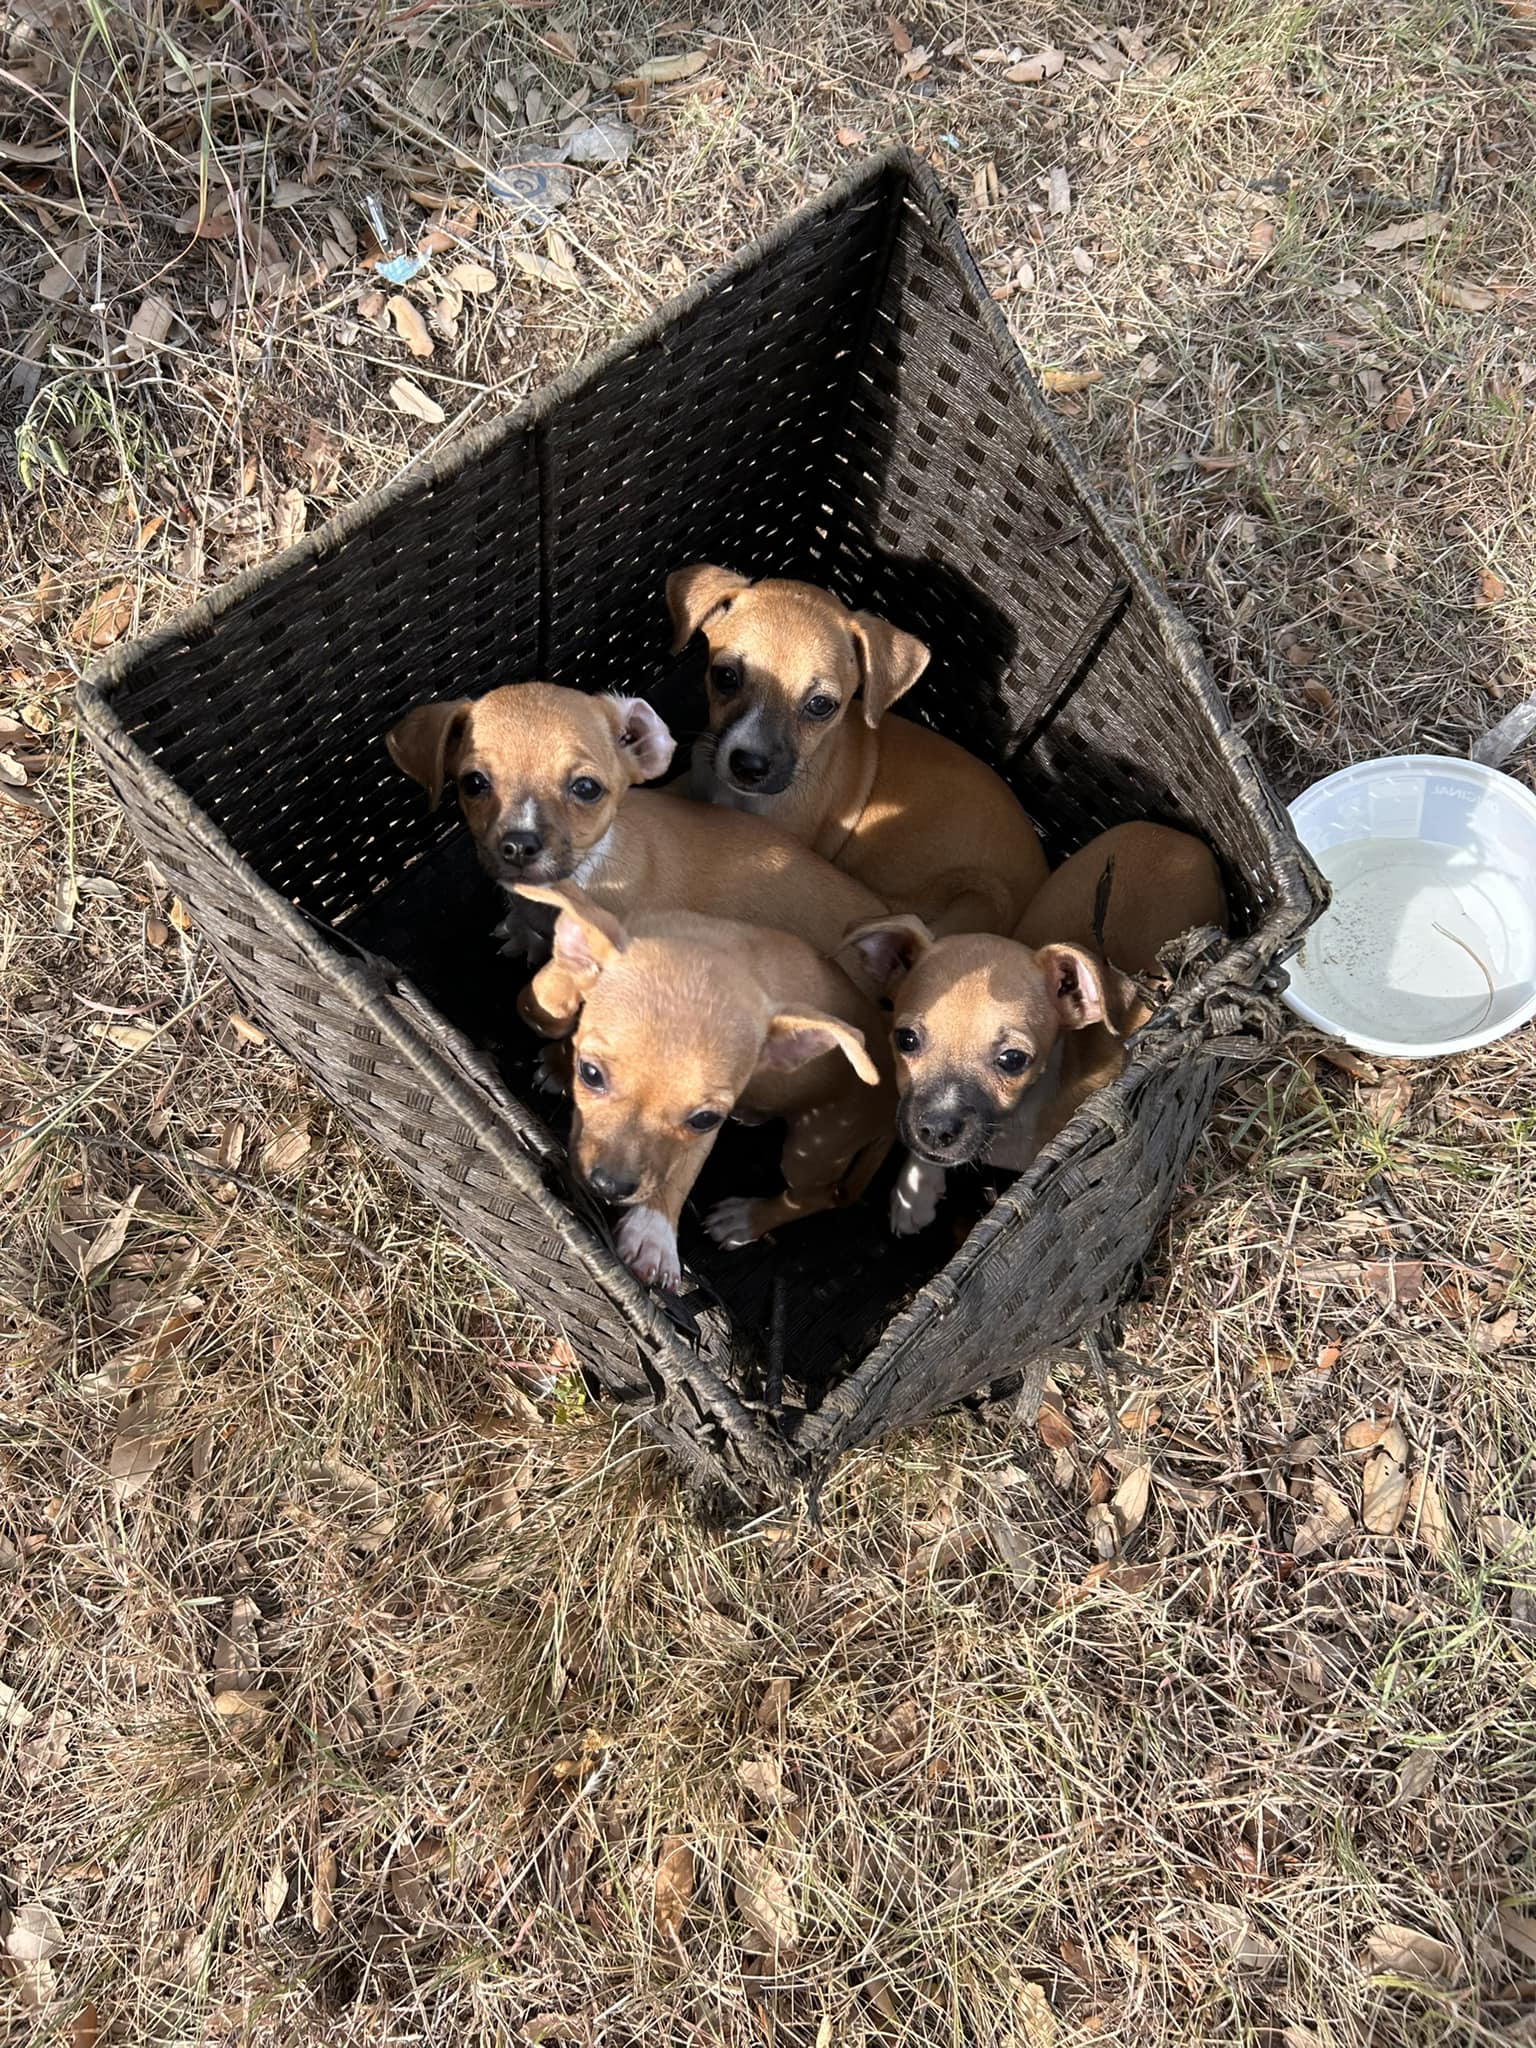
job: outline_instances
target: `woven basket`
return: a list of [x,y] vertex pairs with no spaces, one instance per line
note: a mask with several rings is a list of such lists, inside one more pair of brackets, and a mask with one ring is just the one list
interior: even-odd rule
[[[1113,531],[1015,349],[930,173],[900,153],[875,159],[620,343],[513,415],[472,434],[148,639],[106,657],[82,693],[83,718],[144,844],[193,911],[249,1010],[572,1347],[585,1369],[699,1480],[752,1504],[816,1488],[842,1452],[940,1410],[1096,1327],[1114,1308],[1167,1211],[1227,1060],[1272,1026],[1275,969],[1322,903],[1322,885],[1228,720],[1187,630]],[[486,937],[494,917],[455,817],[434,815],[386,759],[381,735],[415,701],[527,679],[650,694],[682,732],[697,724],[697,679],[668,656],[663,584],[669,569],[699,559],[822,583],[927,640],[932,664],[902,710],[961,741],[1011,778],[1057,858],[1114,821],[1148,815],[1199,830],[1222,857],[1240,937],[1187,967],[1128,1068],[954,1246],[888,1239],[877,1200],[742,1253],[716,1252],[690,1215],[682,1245],[697,1286],[680,1305],[639,1288],[615,1256],[605,1216],[570,1183],[548,1098],[538,1095]],[[720,1145],[700,1197],[740,1191],[751,1158]]]

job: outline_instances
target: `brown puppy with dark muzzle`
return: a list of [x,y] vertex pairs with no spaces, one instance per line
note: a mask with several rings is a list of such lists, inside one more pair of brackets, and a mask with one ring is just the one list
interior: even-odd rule
[[634,787],[665,772],[675,747],[670,732],[650,706],[636,698],[593,696],[536,681],[497,688],[478,700],[459,699],[418,705],[386,735],[395,764],[424,786],[435,805],[450,781],[484,867],[513,900],[502,934],[509,952],[545,957],[552,918],[512,895],[520,884],[574,881],[620,917],[633,910],[686,910],[782,927],[829,954],[853,924],[881,915],[884,901],[766,821],[703,808],[681,797]]
[[534,981],[535,1001],[557,1032],[575,1027],[571,1163],[596,1195],[623,1208],[616,1239],[620,1255],[642,1281],[676,1289],[681,1278],[676,1232],[683,1205],[726,1118],[787,1120],[781,1196],[723,1201],[705,1221],[721,1245],[744,1245],[787,1223],[857,1199],[890,1147],[895,1096],[882,1016],[839,969],[790,934],[690,914],[640,915],[622,923],[571,885],[524,888],[525,894],[556,912],[553,959]]
[[949,740],[889,712],[919,679],[930,657],[924,643],[867,612],[851,613],[834,596],[803,582],[750,579],[706,563],[676,571],[666,585],[678,653],[699,630],[709,642],[709,731],[694,747],[692,788],[695,798],[764,816],[870,887],[895,909],[920,915],[938,933],[1012,930],[1048,872],[1035,831],[1007,785],[978,759]]
[[[1152,1008],[1126,974],[1151,972],[1164,945],[1196,926],[1227,924],[1227,903],[1216,861],[1199,839],[1164,827],[1142,823],[1113,827],[1071,857],[1042,888],[1011,941],[970,935],[938,940],[915,918],[886,919],[849,936],[874,983],[891,991],[900,1102],[897,1127],[911,1155],[893,1191],[891,1224],[900,1235],[932,1222],[948,1167],[977,1162],[1021,1172],[1062,1129],[1089,1094],[1116,1078],[1126,1064],[1125,1038],[1148,1020]],[[1108,873],[1101,951],[1095,939],[1095,912]]]

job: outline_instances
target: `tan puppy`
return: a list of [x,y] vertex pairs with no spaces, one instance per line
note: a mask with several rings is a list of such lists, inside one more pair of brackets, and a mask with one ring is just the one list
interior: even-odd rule
[[[1089,1094],[1116,1078],[1126,1064],[1125,1037],[1148,1021],[1151,1006],[1121,970],[1151,971],[1163,946],[1194,926],[1227,923],[1227,904],[1216,862],[1208,849],[1192,836],[1150,824],[1128,824],[1099,835],[1055,872],[1027,912],[1013,941],[971,936],[937,939],[915,918],[885,919],[850,936],[874,982],[892,991],[901,1135],[912,1154],[893,1192],[891,1228],[904,1235],[932,1222],[947,1168],[974,1161],[1021,1172],[1062,1129]],[[1095,913],[1102,897],[1103,951],[1096,944]]]
[[572,1165],[596,1195],[625,1209],[616,1235],[619,1253],[641,1281],[675,1289],[682,1279],[676,1235],[681,1209],[726,1118],[787,1120],[783,1194],[772,1199],[723,1201],[705,1221],[721,1245],[742,1246],[786,1223],[856,1200],[890,1147],[895,1099],[882,1016],[839,970],[796,937],[723,920],[682,914],[641,915],[623,924],[570,884],[559,888],[531,886],[523,893],[556,911],[553,958],[534,982],[535,999],[558,1031],[575,1023]]
[[703,801],[758,813],[865,883],[895,909],[919,914],[939,933],[975,930],[1010,932],[1046,876],[1047,868],[1035,831],[1006,784],[965,748],[888,712],[921,675],[930,657],[922,642],[868,613],[851,613],[829,593],[799,582],[749,579],[711,564],[677,570],[667,583],[677,653],[701,630],[709,641],[709,732],[694,746],[693,794]]
[[[485,870],[512,896],[520,883],[574,881],[621,918],[639,909],[691,911],[781,927],[830,954],[853,924],[877,917],[887,908],[884,901],[764,820],[703,809],[681,797],[633,788],[665,771],[675,750],[671,734],[652,708],[639,699],[594,696],[534,681],[495,689],[482,698],[435,702],[415,707],[386,737],[395,764],[423,785],[435,805],[450,779]],[[551,917],[514,899],[503,933],[509,951],[545,957]]]

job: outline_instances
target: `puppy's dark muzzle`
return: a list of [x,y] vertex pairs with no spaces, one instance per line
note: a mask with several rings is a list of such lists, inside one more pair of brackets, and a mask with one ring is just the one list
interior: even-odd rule
[[993,1134],[991,1115],[981,1106],[952,1095],[907,1098],[901,1102],[898,1119],[900,1134],[909,1150],[932,1163],[945,1166],[956,1166],[973,1162],[984,1154]]
[[757,796],[769,796],[783,793],[793,780],[796,764],[794,756],[778,752],[770,754],[751,749],[727,746],[721,749],[717,758],[723,768],[725,781],[739,793]]
[[594,1165],[585,1175],[588,1186],[599,1199],[615,1204],[622,1204],[632,1200],[638,1189],[638,1179],[626,1177],[601,1165]]

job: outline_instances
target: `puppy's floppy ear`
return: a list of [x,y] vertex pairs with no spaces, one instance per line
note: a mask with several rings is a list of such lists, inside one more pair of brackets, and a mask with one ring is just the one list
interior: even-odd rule
[[866,1048],[862,1032],[835,1017],[819,1012],[783,1012],[772,1017],[760,1059],[760,1066],[791,1070],[835,1049],[843,1052],[859,1078],[872,1086],[878,1083],[879,1073]]
[[695,632],[728,607],[732,599],[751,584],[751,579],[724,568],[709,564],[694,564],[674,572],[667,579],[666,598],[674,629],[673,654],[681,653]]
[[899,914],[852,928],[831,958],[862,985],[871,987],[877,996],[888,994],[906,975],[934,942],[934,935],[922,920],[911,914]]
[[453,757],[466,732],[473,704],[469,699],[435,701],[416,706],[386,734],[386,747],[397,766],[427,789],[431,809],[436,809],[452,766]]
[[614,958],[628,947],[628,935],[617,918],[599,906],[575,884],[554,885],[518,884],[515,894],[555,908],[558,914],[553,937],[553,959],[568,972],[583,993],[591,988]]
[[1100,1022],[1118,1036],[1119,1027],[1115,1021],[1116,1005],[1123,1002],[1124,977],[1091,949],[1069,944],[1052,944],[1037,949],[1035,959],[1046,979],[1048,995],[1063,1030],[1075,1031]]
[[664,773],[672,761],[676,743],[667,726],[651,706],[642,699],[630,697],[609,697],[601,700],[604,709],[614,725],[615,735],[632,782],[645,783]]
[[872,614],[861,611],[851,616],[850,628],[862,675],[862,697],[865,722],[875,728],[893,704],[917,682],[930,660],[930,651],[923,642]]

